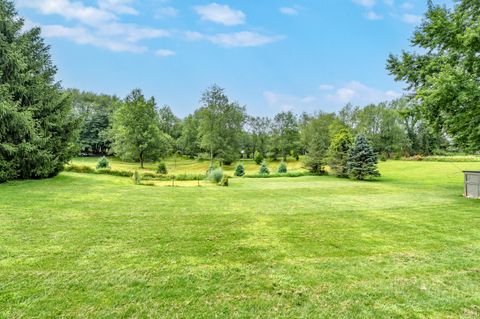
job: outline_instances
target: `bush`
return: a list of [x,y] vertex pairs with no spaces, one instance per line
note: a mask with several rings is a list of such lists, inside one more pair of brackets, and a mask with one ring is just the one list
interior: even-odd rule
[[256,151],[254,155],[254,160],[257,165],[259,165],[263,162],[264,158],[262,154],[260,152]]
[[222,179],[221,180],[218,184],[220,186],[224,187],[228,187],[229,185],[229,177],[227,175],[223,175]]
[[63,169],[68,172],[85,173],[91,174],[95,172],[96,171],[92,168],[88,166],[84,165],[80,165],[70,164],[72,165],[68,165]]
[[282,161],[279,166],[277,170],[278,173],[283,174],[287,173],[287,166],[285,162],[283,161]]
[[240,165],[237,165],[234,175],[238,177],[241,177],[245,175],[245,169],[243,165],[242,164],[238,164]]
[[267,175],[271,173],[270,172],[267,165],[265,161],[264,160],[261,164],[260,171],[259,169],[259,174],[263,175]]
[[96,166],[96,169],[105,169],[110,168],[108,159],[104,156],[98,161],[98,162]]
[[136,171],[134,172],[132,178],[135,185],[141,185],[142,181],[142,177],[140,173],[139,174],[138,170],[134,170]]
[[155,171],[159,174],[163,175],[167,175],[168,173],[168,171],[165,163],[162,162],[158,164],[157,171]]
[[124,177],[131,177],[132,175],[133,174],[129,171],[125,171],[106,169],[99,169],[94,172],[96,174],[103,174],[115,176]]
[[384,162],[387,161],[387,156],[385,154],[381,154],[379,159],[381,159],[379,160]]
[[222,179],[223,177],[223,171],[221,168],[217,168],[212,171],[211,172],[208,177],[209,180],[213,182],[218,184]]

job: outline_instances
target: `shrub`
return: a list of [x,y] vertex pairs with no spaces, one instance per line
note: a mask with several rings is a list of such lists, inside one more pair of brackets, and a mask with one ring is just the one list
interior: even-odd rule
[[164,175],[168,174],[168,171],[165,163],[162,162],[158,164],[157,171],[155,171],[159,174]]
[[380,159],[380,161],[384,161],[383,162],[387,161],[387,156],[385,154],[381,154]]
[[227,175],[223,175],[222,179],[221,180],[218,184],[220,186],[224,187],[228,187],[229,185],[229,177]]
[[96,169],[105,169],[110,168],[108,159],[104,156],[98,161],[98,162],[96,166]]
[[140,173],[139,174],[138,170],[134,170],[136,171],[134,172],[132,178],[135,185],[141,185],[142,181],[142,177]]
[[215,165],[214,167],[213,163],[210,163],[206,173],[207,177],[215,170]]
[[245,169],[243,165],[242,164],[238,164],[240,165],[237,165],[234,175],[238,177],[241,177],[245,175]]
[[277,170],[278,173],[283,174],[287,173],[287,166],[285,162],[283,161],[281,161]]
[[208,177],[210,181],[211,181],[218,184],[222,179],[223,177],[223,171],[221,168],[217,168],[217,169],[212,170]]
[[108,169],[99,169],[94,172],[96,174],[105,174],[114,176],[125,177],[131,177],[132,175],[133,174],[129,171],[114,170]]
[[67,165],[64,170],[68,172],[84,173],[88,173],[91,174],[95,172],[96,171],[92,168],[88,166],[84,165],[80,165],[70,164],[72,165]]
[[267,165],[265,161],[264,160],[261,164],[260,171],[259,169],[259,174],[263,175],[267,175],[271,173],[270,172]]
[[262,154],[260,152],[256,151],[254,155],[254,160],[257,165],[259,165],[263,162],[264,158]]

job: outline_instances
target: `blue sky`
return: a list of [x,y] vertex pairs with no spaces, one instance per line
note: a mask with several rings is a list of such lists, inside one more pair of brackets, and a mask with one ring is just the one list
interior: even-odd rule
[[[169,104],[178,116],[185,116],[197,108],[201,92],[214,82],[225,88],[231,98],[246,106],[249,113],[257,115],[272,115],[283,110],[291,110],[295,112],[336,111],[349,102],[360,105],[396,98],[402,94],[403,85],[395,82],[384,68],[389,53],[398,53],[409,46],[408,41],[426,8],[426,0],[262,0],[195,1],[163,0],[15,0],[19,11],[26,20],[26,26],[41,25],[46,42],[52,46],[52,58],[59,69],[58,77],[63,86],[124,97],[134,88],[141,88],[146,95],[155,97],[159,105]],[[445,0],[437,0],[436,3],[450,3]]]

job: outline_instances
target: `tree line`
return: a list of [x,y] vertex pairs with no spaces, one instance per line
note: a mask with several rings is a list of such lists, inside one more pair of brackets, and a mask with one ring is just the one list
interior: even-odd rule
[[236,102],[232,102],[223,89],[216,84],[205,90],[200,99],[200,106],[191,114],[182,119],[175,115],[169,106],[158,106],[153,98],[146,99],[140,90],[134,90],[123,100],[113,96],[81,92],[77,90],[67,90],[73,98],[73,104],[76,115],[82,119],[78,143],[82,153],[89,154],[114,154],[126,160],[151,161],[174,154],[220,162],[229,165],[241,158],[251,158],[259,162],[265,159],[275,160],[290,157],[298,160],[301,155],[305,155],[305,164],[313,171],[321,172],[328,161],[330,148],[336,136],[348,134],[352,136],[362,133],[368,139],[376,153],[385,158],[390,158],[420,154],[427,155],[444,150],[448,147],[449,141],[443,134],[434,132],[423,120],[407,98],[361,107],[346,106],[336,113],[318,112],[314,114],[303,113],[298,115],[288,111],[280,112],[271,118],[248,115],[245,107]]
[[134,90],[125,98],[63,89],[55,79],[56,68],[52,62],[48,47],[42,38],[40,28],[24,29],[24,20],[18,17],[12,0],[0,0],[0,182],[13,179],[44,178],[57,175],[72,157],[80,152],[88,154],[114,154],[125,160],[151,161],[173,154],[219,161],[224,164],[231,164],[241,157],[253,158],[259,164],[265,159],[303,158],[307,167],[313,172],[322,173],[328,163],[340,176],[345,168],[345,155],[358,146],[359,153],[368,158],[371,151],[364,147],[368,143],[374,153],[386,158],[459,150],[472,153],[480,152],[480,65],[478,27],[480,16],[480,3],[476,0],[458,0],[452,8],[434,5],[430,0],[424,20],[414,33],[410,44],[419,50],[390,56],[387,62],[387,69],[396,79],[408,85],[405,97],[399,100],[360,107],[348,105],[336,113],[294,114],[290,112],[281,112],[272,117],[261,117],[248,115],[244,106],[230,100],[223,89],[215,85],[205,91],[195,112],[182,119],[178,118],[168,106],[159,106],[153,98],[146,99],[140,90]]

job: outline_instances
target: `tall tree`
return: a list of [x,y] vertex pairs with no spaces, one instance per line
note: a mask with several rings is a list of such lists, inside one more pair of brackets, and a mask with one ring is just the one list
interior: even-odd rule
[[288,112],[282,112],[277,114],[274,118],[273,128],[274,138],[274,152],[279,152],[282,157],[285,162],[288,155],[293,152],[298,152],[299,145],[300,141],[300,135],[298,123],[296,116],[290,111]]
[[81,120],[80,127],[80,131],[78,143],[82,152],[97,154],[105,154],[109,151],[111,142],[108,136],[108,131],[110,127],[110,122],[114,112],[120,101],[116,96],[111,96],[103,94],[97,94],[89,92],[81,92],[75,89],[71,89],[66,91],[72,95],[74,112]]
[[348,177],[348,172],[347,165],[349,154],[350,148],[352,147],[353,139],[349,129],[345,128],[338,132],[333,138],[328,151],[328,164],[337,177]]
[[312,173],[321,174],[325,172],[325,166],[327,162],[327,153],[331,140],[331,127],[336,122],[336,118],[335,114],[319,113],[313,116],[312,116],[306,121],[302,130],[302,144],[304,144],[306,149],[305,165]]
[[56,68],[52,63],[48,46],[44,44],[39,27],[23,32],[24,23],[23,19],[18,18],[13,2],[6,0],[0,0],[0,182],[13,179],[40,178],[50,177],[59,173],[75,153],[75,145],[77,121],[73,116],[71,100],[68,95],[62,92],[60,84],[55,81]]
[[198,119],[199,126],[198,128],[201,147],[209,152],[212,165],[215,157],[220,158],[225,164],[229,164],[238,159],[241,147],[240,142],[240,136],[242,132],[245,118],[245,108],[236,103],[230,102],[223,89],[215,84],[204,92],[201,99],[202,107],[197,110],[195,115]]
[[418,48],[413,52],[404,52],[399,56],[390,56],[387,63],[387,68],[396,80],[406,82],[416,101],[423,116],[427,119],[429,124],[438,131],[443,131],[452,137],[456,144],[471,152],[480,150],[480,78],[480,34],[480,4],[478,0],[458,0],[452,9],[442,6],[433,5],[431,0],[428,4],[428,10],[422,24],[416,29],[411,40],[411,46]]
[[200,152],[198,136],[198,122],[197,118],[192,115],[188,115],[182,122],[182,132],[180,137],[178,143],[181,153],[190,157],[193,158]]
[[159,125],[158,115],[155,108],[155,102],[153,98],[146,100],[142,93],[139,89],[134,89],[126,98],[124,102],[116,111],[114,115],[112,128],[113,150],[120,158],[127,160],[138,160],[142,169],[146,160],[157,160],[168,153],[171,143],[169,136],[161,131]]

